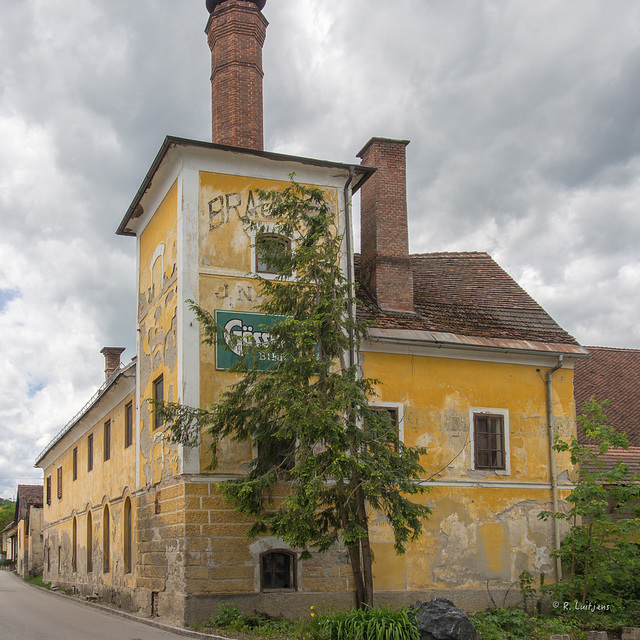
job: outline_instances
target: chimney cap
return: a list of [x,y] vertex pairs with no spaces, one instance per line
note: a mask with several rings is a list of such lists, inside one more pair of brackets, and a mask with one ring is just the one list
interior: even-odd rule
[[100,352],[101,354],[106,355],[111,354],[118,355],[118,356],[126,350],[126,348],[124,347],[103,347]]
[[372,137],[356,155],[357,158],[362,158],[366,151],[371,145],[376,143],[396,145],[401,145],[406,146],[410,144],[410,140],[397,139],[382,137]]
[[[227,0],[206,0],[206,7],[210,14],[214,12],[217,6],[225,2]],[[257,6],[259,10],[263,9],[266,3],[266,0],[244,0],[248,2],[251,2]]]

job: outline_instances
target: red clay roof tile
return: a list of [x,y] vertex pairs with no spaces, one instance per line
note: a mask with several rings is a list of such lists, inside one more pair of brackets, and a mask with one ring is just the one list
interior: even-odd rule
[[[476,252],[414,254],[410,256],[413,269],[415,314],[381,311],[361,286],[358,292],[358,316],[375,327],[431,331],[468,336],[522,340],[536,342],[577,345],[576,340],[559,326],[488,254]],[[359,282],[360,255],[355,255],[356,282]]]
[[[612,403],[605,411],[611,425],[626,433],[630,446],[640,447],[640,350],[591,346],[587,348],[590,357],[576,362],[574,374],[574,393],[577,413],[579,414],[586,400],[593,396],[598,401],[608,400]],[[579,432],[579,439],[584,442],[584,438]]]

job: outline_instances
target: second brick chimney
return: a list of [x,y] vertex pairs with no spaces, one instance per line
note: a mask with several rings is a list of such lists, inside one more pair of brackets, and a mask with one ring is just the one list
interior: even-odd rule
[[378,169],[361,189],[361,282],[365,289],[375,300],[380,308],[386,310],[413,312],[413,274],[409,256],[406,187],[406,147],[410,141],[381,138],[372,138],[357,155],[364,164]]
[[263,150],[263,84],[262,51],[268,24],[259,7],[265,3],[245,0],[219,0],[210,4],[213,9],[205,30],[212,56],[212,141],[216,143],[259,150]]
[[105,356],[105,381],[109,380],[109,379],[114,372],[120,368],[120,357],[125,348],[117,347],[105,347],[99,352]]

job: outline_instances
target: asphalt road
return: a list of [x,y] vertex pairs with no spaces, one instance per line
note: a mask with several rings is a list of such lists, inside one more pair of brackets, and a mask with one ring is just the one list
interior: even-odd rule
[[0,570],[0,640],[112,640],[116,638],[120,640],[184,640],[184,635],[157,628],[86,605],[69,598],[58,595],[30,586],[8,571]]

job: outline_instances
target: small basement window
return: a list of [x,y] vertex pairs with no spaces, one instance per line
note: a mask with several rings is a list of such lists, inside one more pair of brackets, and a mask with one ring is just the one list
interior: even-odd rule
[[296,590],[295,575],[295,555],[291,552],[279,550],[266,552],[261,557],[261,590],[265,591],[272,590]]

